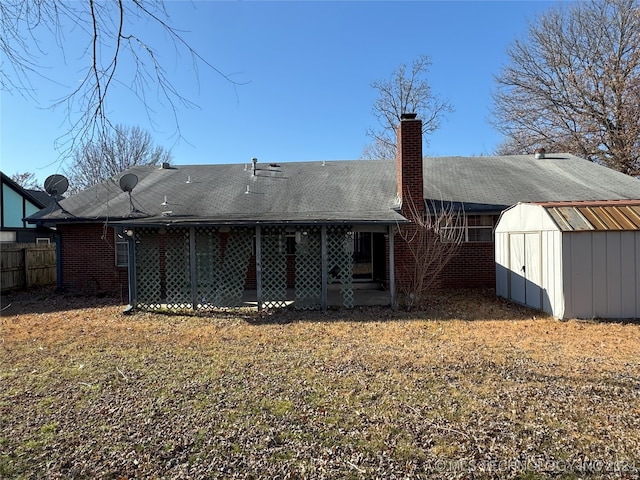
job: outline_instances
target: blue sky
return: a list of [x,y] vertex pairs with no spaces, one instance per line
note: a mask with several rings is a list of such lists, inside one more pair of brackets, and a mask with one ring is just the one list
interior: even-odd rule
[[[526,35],[528,21],[559,2],[521,1],[294,2],[220,1],[166,3],[173,25],[182,31],[184,39],[214,66],[243,85],[234,86],[203,65],[196,70],[187,55],[177,55],[170,43],[144,22],[135,28],[162,47],[162,61],[173,85],[199,108],[179,108],[177,120],[182,138],[177,138],[173,113],[167,105],[158,101],[153,88],[149,88],[148,96],[153,124],[145,107],[118,85],[107,102],[112,121],[149,130],[157,144],[172,150],[174,164],[241,163],[256,157],[265,162],[358,159],[369,140],[364,131],[375,124],[371,109],[377,94],[370,86],[372,80],[388,78],[401,62],[409,64],[422,53],[431,57],[432,64],[428,79],[435,94],[451,103],[454,109],[431,138],[424,154],[433,156],[491,154],[501,139],[488,122],[495,76],[507,61],[505,49],[511,42]],[[8,174],[30,171],[42,182],[48,175],[64,171],[64,161],[54,143],[69,129],[65,108],[47,108],[72,87],[88,57],[72,49],[62,58],[54,45],[41,60],[53,82],[34,78],[37,100],[26,99],[15,93],[2,92],[0,102],[1,123],[0,154],[2,170]],[[70,44],[86,44],[77,31],[69,30],[64,40]],[[121,79],[126,83],[131,73],[124,64]]]

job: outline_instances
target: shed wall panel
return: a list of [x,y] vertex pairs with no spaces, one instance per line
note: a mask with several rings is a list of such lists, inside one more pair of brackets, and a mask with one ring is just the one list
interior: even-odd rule
[[[608,256],[607,243],[607,239],[606,235],[601,235],[588,233],[584,233],[580,235],[587,235],[592,236],[593,248],[593,254],[590,259],[593,265],[594,284],[591,292],[592,296],[593,310],[591,316],[598,317],[606,317],[608,310],[608,290],[606,281],[608,268],[607,266],[609,261]],[[575,236],[579,234],[571,234]]]
[[496,273],[496,294],[504,298],[509,298],[508,283],[508,250],[507,241],[508,235],[505,233],[496,233],[495,238],[495,251]]
[[621,318],[633,318],[638,316],[637,311],[635,307],[640,286],[636,281],[636,272],[640,269],[640,265],[636,253],[635,245],[636,243],[635,239],[640,236],[632,232],[621,232],[621,255],[620,259],[621,263]]
[[636,304],[635,318],[640,318],[640,234],[635,234],[635,254],[636,268],[635,275],[636,295],[636,299],[635,306]]
[[553,266],[554,255],[553,246],[553,237],[549,234],[552,232],[542,232],[541,237],[541,248],[542,276],[541,281],[542,285],[542,310],[552,315],[554,310],[553,299],[553,287],[554,289]]
[[[607,318],[621,318],[622,314],[622,257],[621,232],[606,232],[607,275],[602,278],[594,278],[597,287],[607,291],[607,305],[606,314],[597,316]],[[600,254],[603,252],[595,252],[594,253]]]
[[575,234],[565,235],[569,248],[564,250],[564,255],[569,255],[570,271],[566,273],[565,279],[568,280],[568,285],[564,284],[570,292],[571,298],[568,310],[564,314],[572,317],[585,318],[591,318],[593,310],[592,300],[593,282],[592,243],[592,236],[587,232],[586,234]]
[[562,318],[564,311],[564,300],[562,280],[562,259],[561,236],[560,231],[544,231],[542,234],[542,270],[543,278],[542,282],[543,286],[543,310],[557,318]]

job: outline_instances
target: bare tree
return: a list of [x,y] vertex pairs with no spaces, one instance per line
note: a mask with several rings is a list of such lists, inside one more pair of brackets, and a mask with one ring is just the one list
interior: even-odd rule
[[[176,130],[179,134],[177,111],[179,106],[194,106],[172,83],[160,60],[158,38],[169,38],[178,56],[186,52],[195,71],[202,65],[213,70],[230,82],[236,84],[195,51],[172,25],[163,0],[117,0],[98,2],[91,0],[1,0],[0,5],[0,53],[3,59],[0,70],[0,90],[17,92],[36,101],[39,95],[32,82],[37,76],[58,84],[58,79],[47,77],[46,54],[53,49],[58,49],[65,55],[79,55],[85,62],[85,69],[78,84],[68,87],[68,93],[53,106],[65,106],[69,122],[69,135],[61,137],[61,143],[69,152],[97,137],[108,135],[113,126],[109,120],[107,101],[111,91],[117,88],[128,88],[147,110],[148,118],[154,123],[148,95],[153,91],[162,104],[168,107],[174,117]],[[124,82],[119,76],[124,66],[133,67],[133,77]],[[75,45],[77,37],[84,38],[86,44]],[[74,42],[69,42],[65,36],[74,34]],[[78,72],[74,71],[69,74],[75,79]],[[146,25],[144,37],[140,25]]]
[[34,173],[30,172],[24,172],[22,173],[17,173],[13,174],[10,178],[19,185],[25,189],[36,190],[41,189],[38,183]]
[[410,198],[406,199],[409,224],[399,226],[398,230],[401,241],[406,244],[411,255],[410,261],[398,265],[399,269],[398,289],[400,294],[399,299],[400,303],[409,310],[423,305],[426,293],[437,284],[441,272],[456,254],[464,240],[465,234],[466,216],[463,209],[459,210],[450,202],[439,201],[439,205],[425,205],[424,213]]
[[509,63],[496,78],[498,86],[494,94],[493,123],[506,137],[498,152],[504,154],[531,153],[538,147],[575,154],[633,176],[640,176],[640,12],[636,0],[591,0],[551,9],[531,23],[525,40],[514,42],[507,51]]
[[159,146],[154,146],[150,133],[137,127],[125,127],[118,124],[107,137],[102,136],[92,140],[85,145],[75,150],[71,167],[65,172],[69,178],[70,192],[74,193],[87,188],[119,174],[125,170],[135,165],[156,165],[170,160],[172,153]]
[[401,64],[392,74],[390,79],[373,81],[371,85],[378,93],[378,97],[372,108],[373,114],[379,125],[375,128],[369,128],[366,133],[372,140],[372,143],[366,146],[363,152],[363,158],[380,159],[395,159],[396,151],[396,131],[402,113],[415,113],[422,119],[423,139],[428,144],[427,135],[438,129],[445,115],[453,110],[451,105],[447,102],[434,95],[426,78],[432,63],[428,56],[422,55],[414,61],[409,70],[406,64]]

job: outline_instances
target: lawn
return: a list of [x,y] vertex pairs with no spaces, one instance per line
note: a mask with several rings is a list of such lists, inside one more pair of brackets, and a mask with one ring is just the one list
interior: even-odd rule
[[491,290],[434,294],[424,311],[407,313],[373,308],[352,311],[255,313],[241,312],[203,317],[137,313],[126,317],[110,300],[63,297],[45,291],[29,295],[3,295],[0,322],[0,478],[340,478],[640,478],[640,324],[585,321],[560,322],[494,298]]

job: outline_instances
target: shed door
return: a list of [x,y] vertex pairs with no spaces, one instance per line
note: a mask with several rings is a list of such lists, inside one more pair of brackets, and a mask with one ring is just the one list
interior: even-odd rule
[[540,264],[541,260],[540,243],[540,237],[538,233],[515,233],[509,235],[509,246],[510,250],[509,254],[510,276],[509,282],[510,290],[510,298],[519,303],[538,309],[542,308],[541,299],[541,271]]

